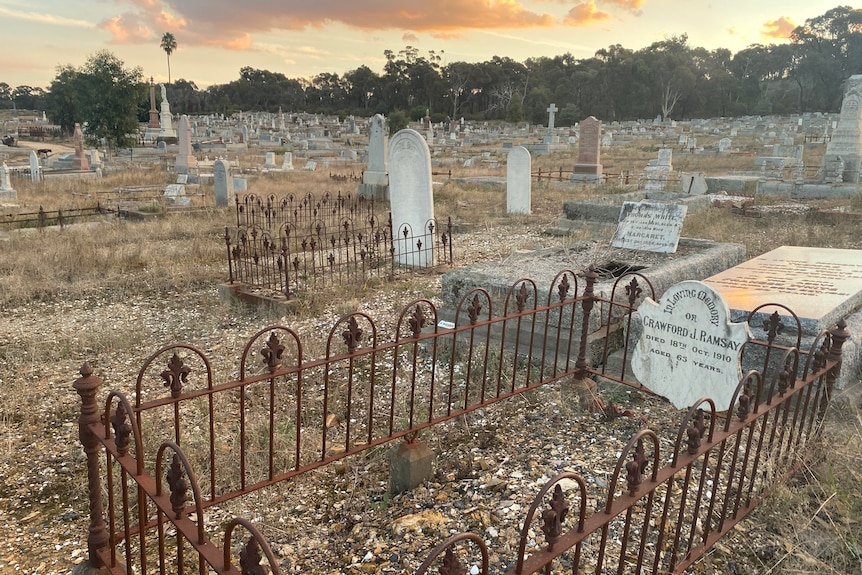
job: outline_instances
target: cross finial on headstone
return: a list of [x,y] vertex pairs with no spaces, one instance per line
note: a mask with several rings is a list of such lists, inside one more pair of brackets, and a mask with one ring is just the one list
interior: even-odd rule
[[546,111],[549,113],[548,129],[550,130],[554,129],[555,125],[555,113],[560,110],[552,102]]

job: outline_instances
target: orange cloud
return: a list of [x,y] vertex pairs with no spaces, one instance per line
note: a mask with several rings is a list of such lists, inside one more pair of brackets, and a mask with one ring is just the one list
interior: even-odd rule
[[99,24],[99,27],[110,32],[113,36],[111,42],[116,44],[139,43],[151,42],[155,36],[154,31],[143,21],[134,14],[124,14],[104,21]]
[[566,24],[577,26],[586,26],[610,19],[611,15],[609,13],[599,10],[593,0],[575,5],[569,11],[564,20]]
[[644,4],[644,0],[599,0],[599,3],[603,5],[613,5],[624,9],[638,16],[642,14],[641,8]]
[[409,32],[402,35],[402,41],[407,42],[418,43],[419,39],[417,35]]
[[793,30],[798,26],[789,19],[789,18],[782,16],[775,20],[771,20],[765,23],[761,31],[761,35],[765,38],[780,39],[788,39]]
[[[518,0],[428,0],[424,2],[407,3],[402,0],[379,0],[363,3],[352,0],[244,0],[239,11],[234,0],[116,0],[130,7],[130,11],[102,23],[100,27],[112,33],[114,43],[141,42],[144,32],[148,30],[152,38],[166,31],[182,31],[183,35],[177,35],[178,42],[189,44],[221,45],[238,49],[252,42],[246,42],[246,36],[257,32],[319,28],[334,22],[365,30],[402,30],[406,33],[426,32],[445,36],[468,30],[517,29],[554,26],[559,23],[552,15],[530,11]],[[643,0],[609,0],[617,3],[638,4]]]

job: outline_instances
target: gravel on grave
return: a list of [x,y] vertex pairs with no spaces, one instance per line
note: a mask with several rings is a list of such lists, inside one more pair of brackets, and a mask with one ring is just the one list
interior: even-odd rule
[[[421,437],[438,455],[434,479],[422,487],[394,497],[387,497],[387,447],[342,461],[207,512],[208,523],[217,524],[237,513],[257,522],[272,542],[285,573],[412,573],[434,546],[453,532],[469,530],[482,534],[492,552],[492,564],[498,568],[515,560],[519,533],[526,510],[542,483],[558,472],[570,469],[582,474],[589,484],[591,509],[600,506],[617,454],[643,422],[630,418],[604,419],[603,415],[561,407],[558,388],[551,386],[439,426]],[[0,358],[0,387],[16,389],[0,398],[0,573],[64,574],[85,560],[88,521],[85,460],[76,436],[79,399],[70,386],[85,359],[105,381],[100,401],[110,388],[131,389],[140,364],[156,349],[173,341],[187,341],[203,349],[213,358],[215,371],[223,378],[234,377],[245,339],[273,319],[218,303],[216,285],[167,293],[121,297],[95,293],[84,299],[37,302],[6,310],[0,317],[0,331],[6,339]],[[459,237],[459,264],[505,257],[511,247],[534,247],[544,241],[540,224],[517,229],[486,229]],[[647,419],[651,428],[660,432],[667,450],[681,414],[662,400],[633,391],[602,390],[602,396]],[[409,300],[440,292],[439,275],[427,275],[359,304],[372,318],[393,318]],[[759,549],[771,536],[750,531],[731,554],[732,543],[719,543],[709,561],[723,572],[753,573],[738,548]],[[280,319],[304,336],[331,327],[343,310],[344,302],[338,302],[314,317]]]

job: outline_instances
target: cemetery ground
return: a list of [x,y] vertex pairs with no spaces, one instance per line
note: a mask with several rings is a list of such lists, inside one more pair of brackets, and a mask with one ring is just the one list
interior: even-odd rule
[[[1,230],[0,280],[0,573],[67,573],[86,556],[86,469],[77,434],[79,399],[70,386],[85,360],[105,382],[103,390],[131,388],[141,363],[160,346],[176,341],[191,342],[217,360],[213,370],[223,379],[235,376],[243,343],[259,328],[274,323],[289,325],[309,343],[308,357],[319,357],[326,332],[342,314],[360,309],[386,329],[405,303],[422,296],[440,304],[440,271],[320,292],[299,302],[295,315],[279,318],[219,301],[216,287],[226,279],[224,227],[234,221],[234,208],[216,209],[207,195],[193,196],[196,211],[168,213],[155,195],[142,200],[149,212],[165,216],[133,222],[107,215],[61,229]],[[661,400],[631,390],[602,388],[600,397],[634,413],[637,417],[607,417],[562,400],[559,389],[549,388],[529,393],[427,431],[422,438],[438,455],[434,479],[409,493],[388,496],[387,446],[320,469],[220,507],[210,518],[217,522],[239,514],[256,522],[271,542],[285,573],[413,573],[432,547],[454,532],[468,530],[484,535],[495,566],[515,558],[522,517],[543,481],[565,469],[591,473],[600,489],[626,440],[645,423],[665,436],[674,434],[681,413]],[[862,409],[858,382],[835,397],[817,457],[691,569],[693,573],[845,574],[862,572]],[[506,216],[504,190],[437,178],[436,217],[453,217],[455,266],[504,258],[514,250],[563,245],[574,240],[543,235],[558,220],[563,200],[624,191],[621,187],[575,188],[550,182],[533,183],[533,215]],[[777,208],[753,218],[716,207],[688,213],[682,236],[743,243],[750,258],[784,244],[862,249],[856,222],[847,218],[813,219],[801,209]],[[58,180],[38,185],[16,179],[21,208],[63,208],[122,202],[114,188],[167,183],[162,169],[128,170],[99,181]],[[352,190],[353,183],[335,182],[322,172],[294,172],[253,180],[249,188],[258,195]],[[617,147],[604,154],[606,170],[644,164],[655,147]],[[737,159],[697,158],[675,158],[676,169],[712,172]],[[861,197],[808,203],[808,207],[862,209]],[[569,157],[538,157],[533,168],[555,169],[572,161]],[[757,198],[758,205],[787,206],[785,199]],[[612,255],[610,246],[596,245],[597,254]]]

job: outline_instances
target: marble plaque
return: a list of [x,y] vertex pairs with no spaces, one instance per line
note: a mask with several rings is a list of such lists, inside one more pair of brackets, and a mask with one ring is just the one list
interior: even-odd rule
[[862,251],[857,250],[787,246],[783,246],[707,278],[704,282],[720,293],[732,310],[746,313],[763,304],[774,303],[785,305],[800,317],[804,333],[814,334],[835,324],[839,319],[848,315],[862,306]]
[[730,401],[741,377],[740,356],[743,344],[752,337],[747,323],[730,323],[728,307],[719,294],[702,282],[689,280],[673,285],[663,294],[658,303],[649,298],[639,308],[643,324],[643,331],[632,356],[631,367],[636,378],[654,392],[667,398],[675,407],[682,409],[690,407],[701,397],[710,397],[719,411],[731,409]]
[[675,253],[677,248],[680,234],[687,209],[686,205],[680,205],[646,202],[624,202],[620,212],[619,223],[612,241],[613,247],[663,253]]

